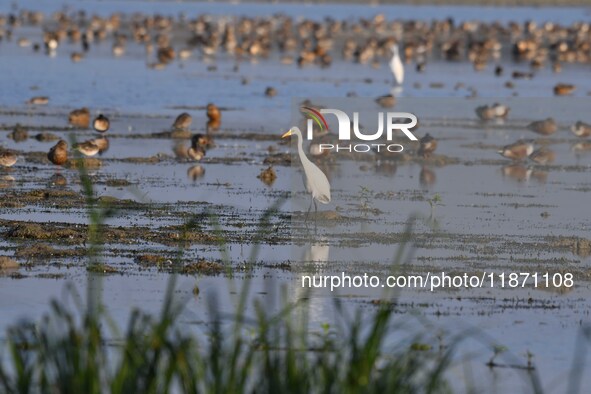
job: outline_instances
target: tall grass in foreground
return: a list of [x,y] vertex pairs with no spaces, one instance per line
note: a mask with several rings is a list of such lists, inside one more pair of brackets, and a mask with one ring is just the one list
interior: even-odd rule
[[307,297],[295,302],[285,301],[280,311],[272,315],[255,303],[255,318],[248,318],[239,309],[231,320],[217,314],[215,299],[210,300],[210,313],[213,317],[206,336],[198,337],[176,325],[183,306],[174,296],[174,281],[170,281],[160,316],[151,316],[136,310],[131,315],[125,332],[120,340],[106,341],[118,329],[109,327],[109,320],[101,307],[92,314],[80,304],[77,312],[70,311],[55,301],[51,302],[50,310],[39,323],[14,326],[9,330],[7,340],[10,361],[7,366],[0,364],[0,393],[119,393],[214,392],[218,393],[261,392],[277,393],[292,392],[344,393],[355,392],[435,393],[448,391],[442,376],[449,362],[450,350],[435,360],[424,352],[410,351],[407,344],[402,348],[386,349],[384,340],[391,327],[392,309],[386,306],[380,307],[368,322],[358,317],[352,322],[350,331],[342,337],[330,330],[312,335],[307,329],[301,329],[298,311],[306,308]]
[[109,347],[104,343],[105,330],[100,320],[84,318],[78,323],[76,316],[53,301],[49,312],[38,325],[17,326],[8,332],[8,349],[10,353],[10,366],[0,368],[0,391],[6,393],[50,392],[55,393],[160,393],[172,391],[233,393],[238,392],[387,392],[406,393],[447,391],[441,376],[449,359],[445,357],[434,363],[421,352],[395,351],[385,357],[382,350],[390,316],[387,308],[380,309],[369,324],[369,333],[362,334],[360,320],[356,321],[349,337],[340,339],[328,334],[302,340],[294,326],[289,305],[279,316],[268,316],[261,309],[255,323],[243,327],[255,328],[255,335],[234,335],[223,328],[220,320],[213,321],[207,338],[197,338],[175,325],[180,309],[175,306],[170,291],[160,316],[152,317],[137,311],[131,315],[127,330],[120,342]]
[[[131,313],[125,332],[121,335],[101,304],[100,278],[97,286],[97,270],[91,268],[100,262],[102,247],[101,226],[114,211],[97,203],[90,178],[82,164],[80,168],[81,185],[87,199],[89,218],[89,287],[87,305],[79,302],[74,312],[55,301],[51,301],[49,310],[40,322],[17,325],[8,330],[5,348],[9,352],[5,362],[0,363],[0,393],[126,393],[207,392],[225,393],[248,392],[295,392],[344,393],[357,392],[434,393],[450,391],[443,377],[450,361],[451,348],[438,354],[411,350],[406,342],[389,348],[384,341],[395,327],[392,323],[392,308],[387,304],[380,305],[372,315],[355,316],[346,332],[337,333],[329,328],[318,334],[309,331],[306,318],[308,295],[292,302],[284,292],[282,306],[278,313],[271,314],[255,301],[253,318],[245,315],[250,285],[249,279],[243,279],[235,314],[229,318],[220,315],[214,298],[209,298],[210,317],[207,335],[197,336],[177,324],[184,305],[174,296],[175,276],[170,280],[160,316],[152,316],[137,310]],[[264,241],[264,230],[278,206],[273,206],[261,217],[259,233]],[[257,252],[255,247],[250,261],[255,261]],[[401,261],[402,247],[395,262]],[[222,255],[228,256],[222,243]],[[215,218],[210,216],[215,229]]]

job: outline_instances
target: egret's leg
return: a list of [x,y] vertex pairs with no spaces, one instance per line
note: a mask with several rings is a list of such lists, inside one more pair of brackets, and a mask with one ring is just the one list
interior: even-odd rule
[[313,199],[313,201],[315,209],[314,226],[314,231],[316,235],[317,233],[317,203],[315,199]]
[[314,201],[313,197],[312,200],[310,204],[307,212],[305,218],[305,224],[308,221],[309,215],[311,211],[312,206],[312,202]]

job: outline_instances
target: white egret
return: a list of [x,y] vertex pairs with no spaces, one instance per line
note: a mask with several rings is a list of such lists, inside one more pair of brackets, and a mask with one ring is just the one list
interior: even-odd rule
[[399,50],[398,45],[394,44],[392,48],[393,55],[390,61],[389,65],[394,77],[396,85],[402,85],[404,78],[404,68],[399,54]]
[[303,138],[300,129],[297,127],[293,127],[281,136],[284,138],[293,135],[297,135],[298,151],[299,157],[304,170],[304,183],[307,191],[311,193],[312,199],[307,215],[309,214],[313,202],[315,209],[315,213],[317,213],[317,201],[323,204],[327,204],[331,201],[330,188],[330,184],[325,174],[313,163],[308,159],[303,150]]

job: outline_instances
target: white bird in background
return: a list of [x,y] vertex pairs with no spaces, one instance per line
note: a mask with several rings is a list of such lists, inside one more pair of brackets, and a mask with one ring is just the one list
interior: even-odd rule
[[297,135],[298,152],[304,171],[304,182],[306,189],[312,196],[312,200],[307,215],[309,214],[313,202],[315,209],[315,214],[317,211],[317,201],[323,204],[327,204],[331,201],[330,188],[330,184],[325,174],[313,163],[308,159],[303,150],[303,138],[300,129],[297,127],[293,127],[281,136],[284,138],[293,135]]
[[394,44],[392,48],[393,55],[390,61],[389,65],[394,77],[396,85],[402,85],[404,78],[404,68],[399,54],[399,50],[398,45]]

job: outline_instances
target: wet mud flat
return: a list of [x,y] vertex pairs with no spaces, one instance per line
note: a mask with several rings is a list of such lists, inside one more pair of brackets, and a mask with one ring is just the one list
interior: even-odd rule
[[[483,125],[469,116],[452,120],[433,117],[423,122],[419,134],[446,130],[437,152],[429,158],[418,157],[410,145],[406,154],[395,157],[334,155],[315,160],[332,180],[334,204],[305,219],[309,200],[301,185],[300,170],[292,155],[293,147],[270,133],[236,127],[228,110],[228,128],[214,135],[215,145],[201,162],[193,163],[175,156],[175,146],[188,142],[188,135],[175,138],[166,131],[173,116],[147,117],[119,113],[112,121],[120,127],[109,136],[111,148],[102,156],[82,160],[95,190],[90,200],[84,195],[77,163],[58,169],[48,163],[44,153],[52,143],[31,138],[18,142],[6,137],[19,122],[33,136],[43,131],[71,141],[89,138],[93,133],[64,126],[64,111],[43,109],[47,116],[37,117],[34,111],[4,110],[1,121],[4,146],[19,152],[19,164],[2,172],[4,184],[0,190],[2,253],[20,266],[3,270],[2,287],[11,295],[35,286],[27,297],[42,312],[47,295],[61,296],[63,283],[83,285],[89,276],[103,278],[106,304],[121,320],[137,301],[151,310],[171,273],[180,274],[179,294],[187,299],[186,323],[190,326],[208,320],[199,300],[224,292],[229,282],[254,281],[258,296],[273,306],[273,287],[287,287],[294,300],[307,294],[301,287],[301,275],[366,274],[382,277],[395,273],[426,275],[430,272],[479,275],[483,272],[573,273],[575,284],[573,288],[443,289],[433,292],[417,289],[401,289],[393,299],[374,289],[313,289],[310,308],[313,324],[339,320],[333,301],[338,300],[351,309],[370,313],[386,301],[404,321],[409,313],[420,317],[409,322],[410,330],[426,327],[423,318],[436,325],[444,337],[460,330],[477,327],[513,333],[503,341],[517,356],[517,365],[528,365],[522,354],[527,349],[538,356],[537,366],[541,371],[553,368],[557,360],[569,359],[575,346],[559,350],[553,345],[546,350],[539,346],[556,327],[575,329],[589,310],[587,294],[591,278],[589,238],[584,230],[588,220],[574,202],[588,199],[588,154],[571,149],[580,141],[568,135],[566,120],[555,138],[538,138],[538,143],[558,152],[556,162],[543,166],[506,161],[495,152],[507,141],[531,133],[522,127],[529,119],[510,121],[503,125]],[[101,226],[102,264],[89,266],[89,208],[114,210],[114,215]],[[491,355],[490,341],[470,340],[464,350],[476,353],[483,366]],[[392,264],[395,250],[406,241],[414,248],[399,267]],[[271,166],[277,176],[269,186],[260,174]],[[232,292],[220,299],[222,310],[232,311]],[[525,328],[533,324],[542,327],[533,337]],[[9,316],[21,316],[20,308],[5,308]],[[409,238],[407,227],[411,215],[416,215]],[[437,347],[437,337],[424,341]],[[519,376],[522,372],[510,368],[507,373]],[[199,165],[198,177],[190,170]]]
[[[555,197],[548,198],[549,191],[584,200],[589,183],[584,175],[588,168],[588,155],[571,150],[578,141],[564,132],[558,137],[537,139],[541,145],[560,151],[560,161],[542,166],[508,161],[495,154],[510,133],[517,133],[523,121],[489,127],[469,119],[430,119],[423,124],[420,133],[449,129],[440,142],[444,152],[425,158],[418,157],[412,145],[405,153],[383,157],[375,154],[330,156],[315,160],[332,180],[337,203],[306,220],[306,194],[296,185],[299,169],[292,161],[289,146],[272,134],[228,128],[214,135],[216,147],[199,164],[175,156],[176,146],[188,143],[188,135],[172,135],[164,130],[170,119],[162,115],[161,126],[152,117],[118,114],[113,123],[126,124],[129,131],[110,134],[111,150],[101,157],[71,159],[63,170],[51,166],[44,153],[51,144],[33,137],[17,142],[6,138],[23,163],[3,171],[2,210],[3,247],[5,252],[41,260],[53,257],[84,257],[87,242],[89,206],[116,211],[102,228],[107,255],[115,258],[118,272],[137,269],[131,257],[146,249],[172,260],[180,246],[189,249],[184,262],[214,257],[222,244],[253,246],[260,242],[285,250],[280,256],[262,264],[295,265],[289,248],[300,247],[314,239],[340,250],[378,250],[366,256],[376,273],[386,273],[391,262],[391,248],[403,242],[408,216],[418,214],[411,240],[417,251],[411,269],[424,270],[443,263],[445,268],[478,269],[478,264],[503,269],[575,269],[578,279],[587,280],[590,245],[584,231],[586,219],[573,206],[565,204]],[[19,124],[33,136],[45,132],[68,140],[88,138],[92,133],[63,126],[63,113],[43,110],[46,125],[34,125],[37,113],[3,109],[2,130],[8,135]],[[446,177],[492,177],[494,184],[487,189],[467,186],[456,196],[455,185],[445,185]],[[78,166],[85,167],[96,192],[89,201],[82,192]],[[363,270],[366,264],[351,258],[333,259],[329,262],[357,263],[348,269]],[[271,166],[278,175],[269,186],[260,175]],[[267,223],[260,229],[262,216],[273,207]],[[561,214],[566,209],[571,218],[581,218],[574,222]],[[489,141],[473,143],[484,135]],[[52,245],[48,248],[36,250],[39,245]],[[462,226],[474,226],[464,232]],[[524,220],[513,220],[514,214]],[[437,180],[440,172],[445,180]],[[433,204],[435,194],[440,200]]]
[[[330,68],[285,66],[277,56],[239,63],[223,55],[213,58],[197,55],[159,70],[147,66],[142,47],[129,43],[127,55],[113,58],[109,41],[102,42],[77,65],[69,59],[69,52],[78,48],[65,42],[54,58],[20,47],[14,40],[1,43],[8,72],[0,74],[0,82],[8,92],[0,98],[0,146],[18,153],[17,165],[0,171],[0,256],[0,308],[3,312],[2,329],[23,316],[34,318],[46,311],[48,298],[64,298],[64,285],[72,282],[79,290],[100,281],[107,309],[122,326],[134,306],[157,314],[168,279],[178,273],[178,295],[187,303],[182,325],[198,331],[208,324],[207,300],[216,294],[221,312],[232,314],[238,286],[251,280],[254,294],[270,311],[277,310],[277,288],[286,288],[290,300],[309,299],[311,329],[318,331],[321,324],[339,325],[343,310],[370,314],[383,304],[390,305],[410,332],[425,331],[434,334],[421,340],[435,350],[466,330],[474,333],[459,353],[470,356],[486,378],[482,390],[494,387],[500,392],[521,388],[531,352],[538,372],[550,387],[567,372],[578,342],[578,329],[589,319],[591,270],[588,202],[590,189],[591,143],[572,134],[569,128],[588,113],[591,84],[584,65],[565,64],[562,74],[543,68],[531,80],[511,78],[511,71],[528,71],[528,64],[503,60],[505,77],[494,77],[492,62],[480,73],[468,62],[429,62],[425,73],[414,72],[414,63],[408,63],[406,84],[393,110],[416,113],[420,121],[416,136],[435,135],[440,145],[428,159],[417,155],[418,145],[404,140],[405,152],[396,156],[331,154],[313,160],[331,179],[333,202],[306,218],[310,198],[304,191],[294,144],[280,139],[282,132],[300,120],[289,112],[306,98],[319,107],[332,106],[320,97],[347,97],[352,92],[363,99],[364,109],[383,112],[374,99],[390,92],[391,79],[387,65],[362,65],[336,59]],[[385,296],[381,289],[302,289],[302,275],[423,275],[443,271],[451,275],[512,272],[573,274],[575,286],[429,290],[404,288]],[[61,169],[47,161],[47,151],[61,138],[71,143],[97,137],[93,131],[68,126],[68,112],[83,105],[110,116],[109,151],[91,158],[74,157]],[[200,162],[191,162],[184,155],[193,133],[207,134],[205,107],[212,100],[224,112],[221,127],[211,135],[215,143]],[[496,151],[520,139],[531,140],[536,149],[552,150],[556,160],[545,164],[504,159]],[[89,264],[88,254],[92,249],[90,213],[94,210],[111,214],[99,228],[101,264]],[[474,108],[497,101],[512,107],[507,120],[483,122],[477,118]],[[529,122],[554,116],[559,130],[551,136],[540,136],[527,129]],[[518,367],[486,368],[496,343],[504,344],[515,357],[497,362]],[[196,118],[189,133],[170,130],[175,117],[185,110]],[[552,96],[552,88],[559,82],[578,84],[572,99]],[[506,21],[524,10],[500,9],[485,16]],[[90,198],[83,193],[80,169],[86,170],[94,191]],[[49,105],[28,105],[24,102],[37,95],[49,95]],[[17,31],[17,35],[37,41],[41,29]],[[525,16],[543,22],[552,15],[543,10]],[[408,248],[401,261],[393,264],[396,250],[407,242]],[[482,14],[459,10],[458,21]],[[467,378],[460,363],[453,376]],[[264,95],[268,86],[276,89],[274,98]],[[95,12],[106,13],[101,1]],[[257,314],[249,302],[247,314]],[[369,131],[374,125],[363,119]]]

